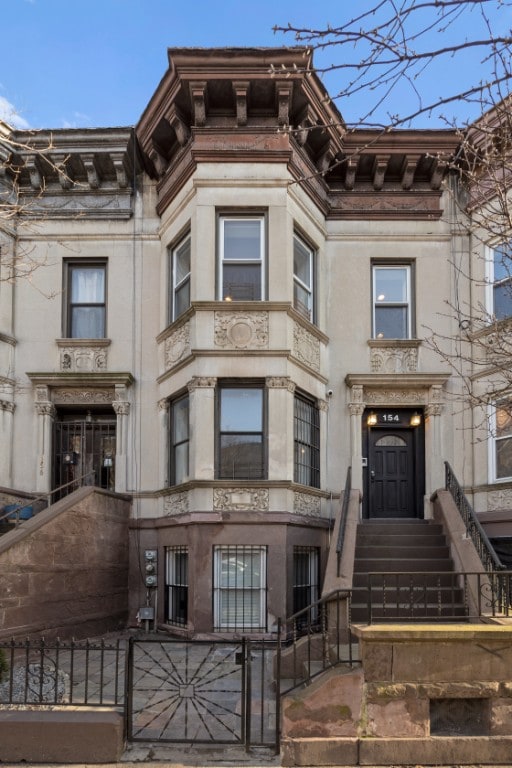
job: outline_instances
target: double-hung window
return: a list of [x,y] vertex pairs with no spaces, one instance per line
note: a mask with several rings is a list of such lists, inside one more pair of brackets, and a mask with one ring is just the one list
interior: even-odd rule
[[219,218],[219,266],[218,287],[219,299],[227,301],[242,301],[263,300],[265,296],[265,220],[264,216],[230,216],[226,215]]
[[412,333],[411,265],[401,265],[383,264],[373,266],[373,337],[377,339],[411,339]]
[[66,294],[67,298],[66,317],[66,336],[70,338],[79,338],[98,339],[105,338],[106,330],[106,262],[73,262],[66,262],[67,277]]
[[496,320],[501,320],[512,316],[512,240],[499,245],[492,250],[492,256],[491,265],[492,273],[491,277],[492,289],[492,308],[491,313]]
[[218,463],[217,478],[222,479],[263,479],[265,475],[265,405],[264,388],[259,385],[242,385],[226,383],[220,385],[218,392]]
[[297,393],[294,399],[294,478],[295,482],[318,488],[320,484],[320,439],[319,410],[314,401]]
[[170,457],[170,475],[171,485],[177,485],[188,480],[189,474],[189,396],[187,394],[170,402],[170,430],[171,434]]
[[170,268],[171,276],[171,296],[170,319],[171,322],[175,320],[189,308],[190,304],[190,271],[191,249],[191,238],[189,233],[174,247],[170,250],[171,260]]
[[267,551],[265,546],[233,545],[235,546],[215,546],[214,551],[214,629],[234,631],[266,631],[266,567]]
[[296,234],[294,236],[293,254],[294,270],[294,308],[301,314],[313,323],[314,319],[314,252],[306,242]]
[[180,625],[186,625],[188,614],[188,551],[186,547],[180,546],[166,547],[166,617],[168,622]]
[[496,404],[495,409],[494,442],[494,454],[495,476],[497,480],[509,479],[512,478],[512,400],[507,400]]

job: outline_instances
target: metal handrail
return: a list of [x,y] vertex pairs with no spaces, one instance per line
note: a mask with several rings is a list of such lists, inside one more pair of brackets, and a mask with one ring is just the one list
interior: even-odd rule
[[463,491],[449,463],[445,460],[445,487],[451,494],[466,528],[466,533],[471,539],[476,549],[484,568],[488,571],[505,570],[506,566],[502,564],[487,536],[470,503]]
[[350,496],[351,492],[351,467],[348,467],[344,491],[343,500],[340,513],[340,522],[338,531],[338,535],[336,547],[337,559],[337,576],[340,577],[340,567],[344,541]]
[[83,484],[82,481],[90,475],[96,475],[95,469],[83,474],[83,475],[57,487],[48,493],[45,493],[21,503],[14,509],[12,509],[7,512],[0,513],[0,521],[11,517],[15,514],[16,515],[15,526],[19,525],[20,521],[19,515],[21,510],[28,506],[33,504],[38,501],[45,500],[48,508],[52,502],[51,500],[53,495],[58,492],[71,485],[78,483],[80,483],[80,488]]

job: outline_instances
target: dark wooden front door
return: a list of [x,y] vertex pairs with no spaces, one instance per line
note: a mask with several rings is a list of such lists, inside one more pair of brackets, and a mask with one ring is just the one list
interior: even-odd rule
[[415,490],[414,443],[413,429],[401,429],[394,431],[387,431],[375,430],[370,434],[369,477],[370,514],[371,518],[390,518],[416,517]]

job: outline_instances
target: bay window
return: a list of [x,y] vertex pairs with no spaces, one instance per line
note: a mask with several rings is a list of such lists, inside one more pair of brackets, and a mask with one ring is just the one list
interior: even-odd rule
[[188,234],[170,251],[171,259],[170,269],[171,277],[171,296],[170,319],[171,322],[175,320],[189,308],[190,304],[190,295],[191,241],[190,234]]
[[188,481],[189,473],[189,396],[186,394],[170,402],[170,431],[171,435],[170,446],[170,477],[171,485],[176,485]]
[[294,298],[293,303],[296,310],[310,321],[314,322],[314,306],[313,302],[314,296],[314,252],[301,237],[296,234],[294,236],[293,254],[294,266]]
[[217,479],[263,479],[265,475],[265,434],[264,430],[265,412],[264,388],[256,384],[252,385],[226,383],[219,386],[218,395],[218,422],[217,449],[218,453],[217,470]]
[[490,280],[492,287],[492,301],[491,314],[497,320],[501,320],[512,316],[512,241],[508,241],[492,249],[492,257],[490,265],[491,271]]
[[512,478],[512,400],[507,400],[496,404],[495,411],[494,440],[494,454],[495,476],[497,480],[509,479]]
[[314,401],[300,394],[296,394],[294,400],[294,478],[295,482],[314,487],[320,487],[320,439],[319,410]]

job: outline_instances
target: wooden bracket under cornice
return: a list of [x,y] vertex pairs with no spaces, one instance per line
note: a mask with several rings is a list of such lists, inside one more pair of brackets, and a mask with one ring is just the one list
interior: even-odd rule
[[207,101],[207,81],[194,81],[189,84],[193,115],[193,122],[196,127],[203,127],[206,123]]
[[181,112],[176,106],[175,104],[172,104],[166,116],[167,121],[175,133],[178,144],[182,147],[187,143],[190,137],[190,129],[184,117]]
[[236,112],[236,117],[237,125],[244,126],[247,124],[248,116],[248,98],[250,86],[250,81],[236,81],[232,83],[235,96]]
[[281,126],[288,126],[290,123],[290,116],[291,98],[293,90],[293,83],[290,81],[276,81],[276,94],[278,117],[278,124]]

